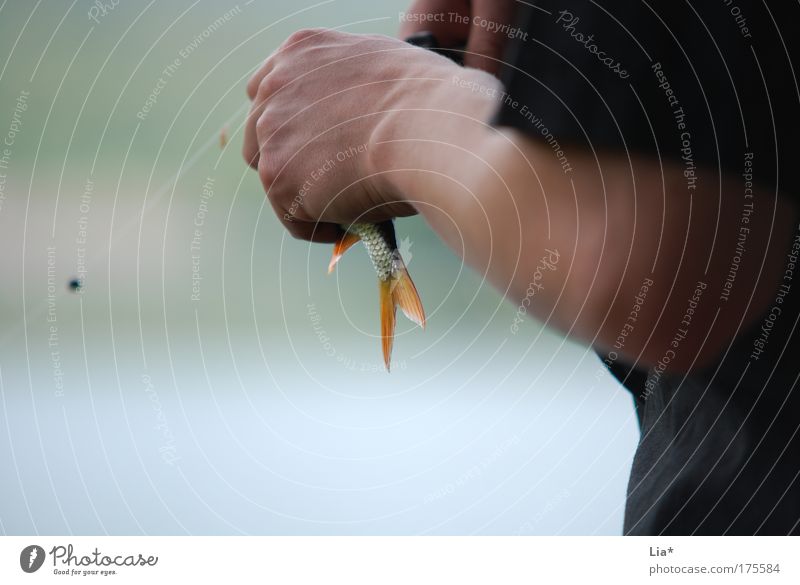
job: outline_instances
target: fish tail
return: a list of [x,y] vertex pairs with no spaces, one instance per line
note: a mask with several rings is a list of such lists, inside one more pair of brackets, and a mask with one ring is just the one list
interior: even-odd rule
[[[426,319],[420,298],[414,283],[411,279],[392,235],[386,245],[394,251],[388,256],[381,256],[380,250],[375,258],[372,250],[371,257],[379,275],[379,293],[381,328],[381,337],[383,356],[387,372],[390,371],[391,358],[396,322],[396,308],[400,308],[407,318],[424,328]],[[328,270],[330,274],[346,251],[361,239],[357,233],[346,231],[335,244]],[[365,242],[372,241],[365,238]]]
[[379,281],[379,290],[381,325],[381,332],[382,346],[384,361],[387,371],[390,371],[390,366],[396,319],[396,304],[393,296],[391,279],[383,281]]
[[406,317],[424,329],[426,322],[424,310],[417,290],[401,258],[398,253],[394,261],[392,274],[390,278],[392,298],[395,305],[399,306]]
[[356,234],[349,232],[345,232],[341,237],[334,245],[333,254],[328,269],[328,274],[332,273],[336,265],[348,249],[360,240],[360,237]]
[[382,344],[384,361],[388,372],[390,368],[391,354],[393,343],[396,319],[396,308],[399,307],[410,320],[424,328],[425,324],[425,313],[417,290],[402,260],[397,254],[391,277],[384,281],[379,281]]

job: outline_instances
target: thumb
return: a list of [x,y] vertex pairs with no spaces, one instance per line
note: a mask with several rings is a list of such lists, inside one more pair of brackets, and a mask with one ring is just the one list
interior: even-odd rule
[[516,3],[502,0],[476,0],[473,4],[473,12],[470,24],[470,32],[466,46],[465,65],[481,69],[493,74],[497,74],[513,26]]

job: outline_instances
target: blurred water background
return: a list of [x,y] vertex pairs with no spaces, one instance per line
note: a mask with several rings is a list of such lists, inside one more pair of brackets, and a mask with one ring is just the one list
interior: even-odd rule
[[[398,234],[429,315],[424,333],[401,318],[391,375],[381,370],[376,280],[366,255],[357,248],[342,261],[336,276],[326,275],[330,249],[288,239],[265,201],[256,174],[245,167],[240,155],[245,83],[253,69],[294,30],[311,25],[394,35],[405,1],[344,2],[116,1],[107,3],[4,0],[0,6],[0,258],[0,533],[9,534],[616,534],[621,532],[625,487],[637,431],[630,396],[604,372],[597,356],[528,320],[514,336],[510,330],[517,310],[445,248],[418,217],[398,221]],[[227,123],[232,143],[220,151],[217,134]],[[82,279],[81,292],[68,290],[72,278]]]

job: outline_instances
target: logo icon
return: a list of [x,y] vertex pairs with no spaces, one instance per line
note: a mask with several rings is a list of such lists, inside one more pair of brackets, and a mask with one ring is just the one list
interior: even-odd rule
[[408,237],[404,237],[401,241],[398,249],[403,259],[406,266],[407,266],[412,262],[413,255],[411,252],[412,241]]
[[33,573],[40,569],[45,560],[45,552],[43,548],[37,545],[29,545],[23,549],[20,555],[20,565],[22,570],[27,573]]

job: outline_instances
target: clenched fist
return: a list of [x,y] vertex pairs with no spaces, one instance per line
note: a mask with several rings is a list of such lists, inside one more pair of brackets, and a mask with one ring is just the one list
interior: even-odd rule
[[[425,119],[425,113],[446,108],[457,111],[468,106],[472,96],[455,86],[453,80],[457,75],[486,77],[485,83],[495,83],[490,76],[476,70],[463,69],[441,56],[388,37],[372,35],[358,35],[322,29],[295,32],[253,75],[247,89],[252,105],[245,131],[244,157],[258,172],[273,208],[293,236],[318,241],[332,241],[338,232],[335,225],[356,220],[372,221],[413,214],[415,210],[379,171],[375,162],[378,131],[402,117],[405,129]],[[463,105],[454,102],[453,95],[463,98]]]

